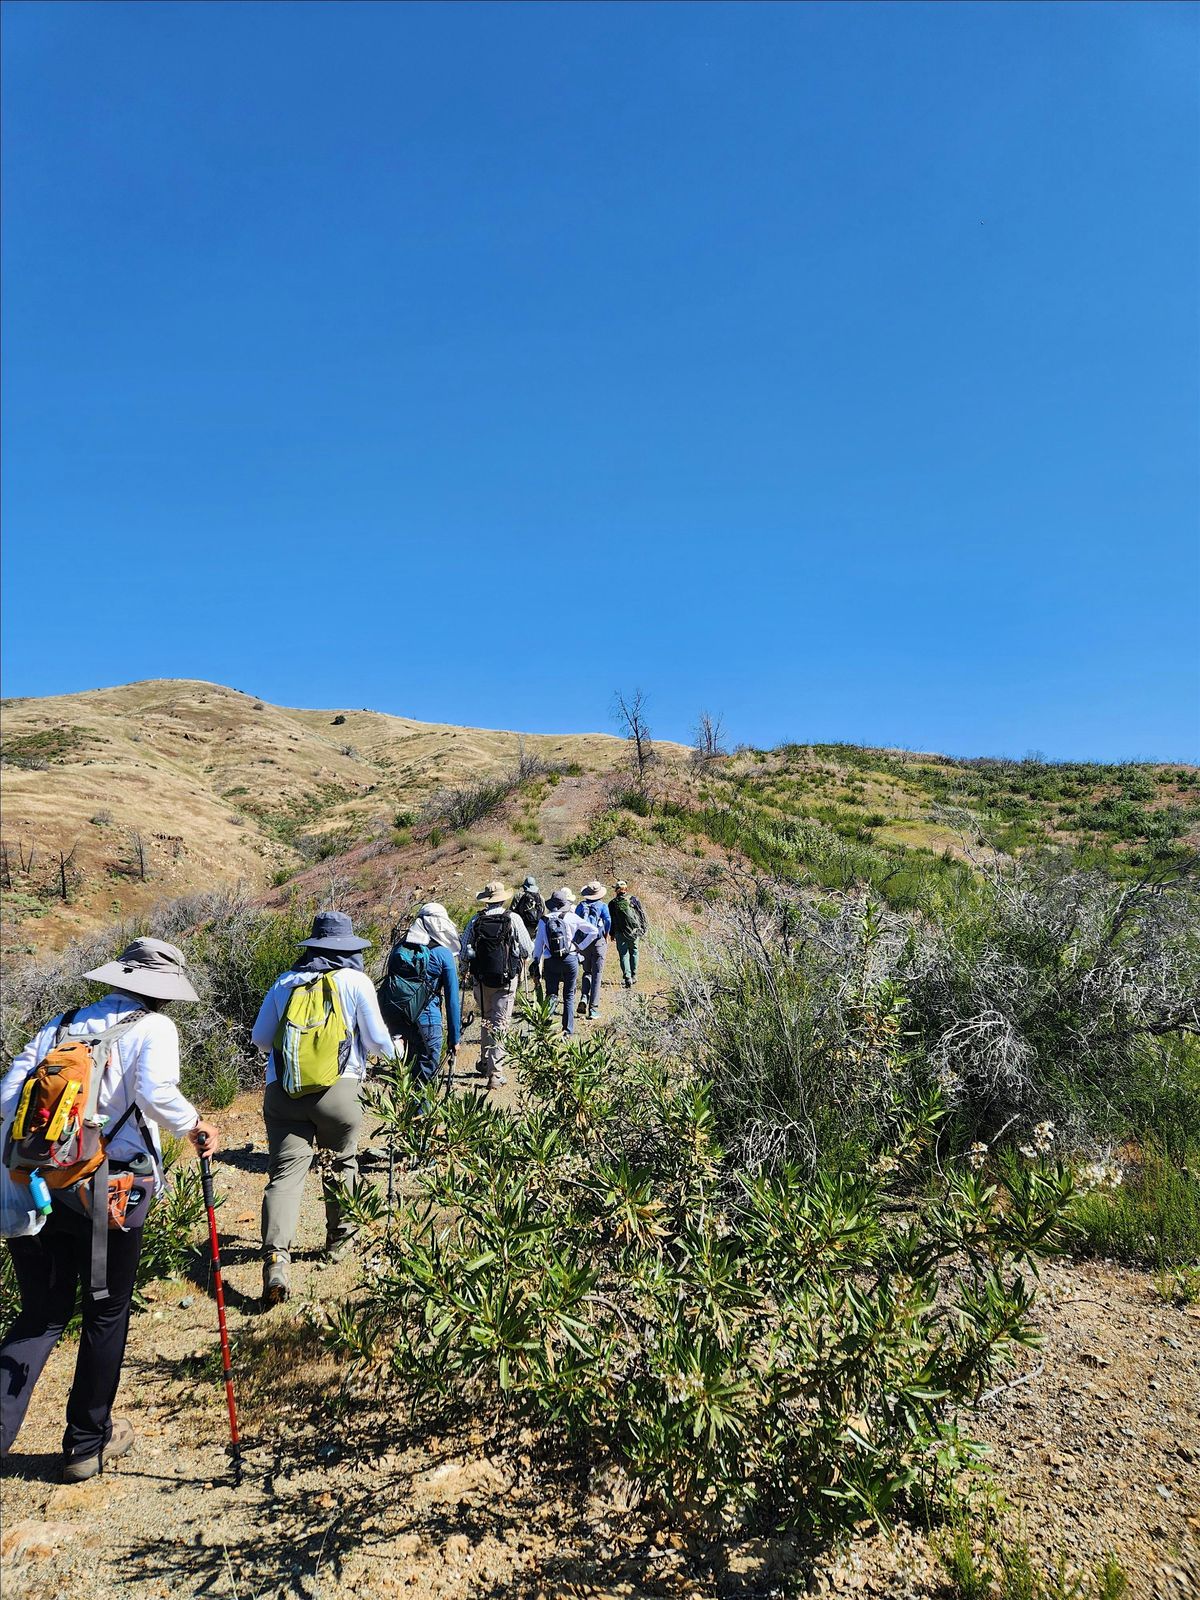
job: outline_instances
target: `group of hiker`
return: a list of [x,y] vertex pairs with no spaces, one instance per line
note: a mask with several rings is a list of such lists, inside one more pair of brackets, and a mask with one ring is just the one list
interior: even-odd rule
[[[82,1297],[82,1327],[63,1440],[62,1477],[71,1483],[88,1479],[132,1447],[132,1424],[112,1414],[124,1357],[146,1212],[165,1184],[160,1128],[210,1157],[218,1149],[219,1133],[181,1093],[179,1035],[164,1006],[198,999],[182,951],[165,941],[144,937],[84,977],[106,986],[104,997],[50,1019],[12,1062],[0,1085],[0,1127],[3,1131],[3,1228],[20,1294],[20,1311],[0,1347],[0,1456],[10,1454],[35,1385]],[[340,1200],[358,1179],[358,1145],[364,1114],[362,1087],[371,1058],[405,1063],[415,1082],[430,1083],[444,1064],[452,1072],[462,1032],[461,993],[469,985],[480,1020],[480,1074],[488,1091],[505,1083],[505,1035],[522,985],[561,1016],[562,1032],[573,1035],[577,1014],[598,1019],[607,945],[616,942],[624,987],[637,985],[639,943],[647,930],[646,912],[623,879],[608,902],[604,884],[588,882],[577,897],[564,885],[544,899],[533,876],[514,894],[494,879],[475,896],[480,906],[460,934],[444,905],[427,902],[391,946],[378,987],[367,974],[363,954],[371,946],[342,911],[319,912],[294,964],[277,978],[264,998],[250,1037],[266,1059],[263,1110],[268,1152],[268,1180],[262,1204],[263,1300],[269,1306],[289,1297],[292,1248],[299,1225],[304,1182],[318,1150],[328,1153],[323,1179],[326,1260],[342,1259],[356,1231]]]

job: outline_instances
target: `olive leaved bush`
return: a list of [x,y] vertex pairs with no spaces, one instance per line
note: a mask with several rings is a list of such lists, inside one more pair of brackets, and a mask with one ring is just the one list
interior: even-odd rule
[[[520,1113],[509,1115],[475,1094],[439,1101],[399,1080],[376,1097],[389,1132],[420,1160],[415,1195],[369,1247],[380,1254],[363,1299],[336,1312],[327,1335],[333,1348],[433,1412],[462,1405],[530,1422],[593,1462],[605,1460],[679,1518],[712,1526],[791,1526],[824,1536],[864,1520],[882,1525],[913,1503],[935,1503],[977,1454],[958,1417],[1019,1346],[1034,1343],[1028,1263],[1056,1245],[1073,1184],[1062,1168],[1005,1160],[989,1182],[962,1163],[932,1169],[926,1159],[942,1108],[931,1098],[897,1131],[893,1154],[870,1169],[810,1174],[788,1163],[754,1174],[729,1162],[717,1141],[709,1084],[673,1065],[599,1040],[564,1045],[546,1011],[533,1009],[509,1046],[526,1088]],[[383,1222],[380,1198],[361,1190],[355,1202],[362,1221]]]

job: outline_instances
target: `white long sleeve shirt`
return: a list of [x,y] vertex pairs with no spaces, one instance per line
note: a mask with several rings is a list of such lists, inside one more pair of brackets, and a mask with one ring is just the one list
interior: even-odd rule
[[[599,928],[586,919],[571,911],[547,912],[550,917],[561,917],[575,954],[581,953],[595,943],[600,936]],[[551,956],[546,927],[546,918],[539,922],[533,949],[533,960],[538,961]]]
[[[161,1012],[148,1012],[115,1043],[98,1089],[97,1114],[108,1118],[110,1127],[135,1102],[146,1119],[155,1155],[160,1154],[159,1127],[181,1138],[199,1122],[198,1110],[179,1092],[180,1062],[178,1034],[174,1021]],[[15,1112],[21,1089],[29,1073],[53,1047],[61,1015],[46,1025],[13,1060],[0,1085],[0,1116],[6,1124]],[[112,993],[80,1010],[69,1030],[69,1038],[101,1034],[141,1007],[138,1001],[128,996]],[[145,1141],[136,1116],[130,1116],[112,1139],[108,1152],[114,1160],[127,1161],[145,1149]]]
[[[395,1046],[380,1012],[374,985],[366,973],[352,968],[339,968],[328,974],[333,980],[350,1030],[350,1049],[343,1075],[362,1079],[366,1075],[368,1055],[390,1059],[394,1056]],[[271,1053],[291,990],[323,975],[309,971],[289,971],[282,974],[267,992],[252,1030],[252,1042],[261,1051]],[[268,1054],[266,1083],[276,1082],[276,1075],[273,1054]]]

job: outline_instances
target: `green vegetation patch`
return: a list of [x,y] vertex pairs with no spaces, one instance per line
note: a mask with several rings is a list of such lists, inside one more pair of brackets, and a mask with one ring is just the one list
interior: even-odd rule
[[78,726],[60,726],[47,728],[5,739],[0,747],[0,758],[7,763],[20,768],[41,769],[53,763],[63,763],[80,753],[96,737],[88,730]]

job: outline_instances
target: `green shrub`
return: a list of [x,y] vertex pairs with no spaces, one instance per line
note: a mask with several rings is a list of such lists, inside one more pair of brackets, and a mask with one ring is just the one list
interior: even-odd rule
[[[370,1248],[385,1258],[361,1301],[342,1308],[329,1335],[334,1350],[399,1382],[436,1428],[454,1408],[528,1419],[592,1465],[608,1460],[682,1521],[708,1526],[795,1527],[821,1537],[937,1503],[978,1452],[953,1419],[956,1406],[978,1394],[1019,1345],[1032,1343],[1031,1289],[1019,1265],[1054,1244],[1071,1191],[1070,1175],[1040,1166],[1012,1168],[990,1183],[956,1164],[945,1165],[924,1194],[895,1188],[922,1163],[937,1113],[899,1132],[893,1172],[781,1169],[755,1177],[727,1161],[718,1145],[710,1088],[701,1078],[602,1040],[564,1045],[546,1008],[527,1011],[528,1032],[509,1036],[527,1096],[515,1117],[474,1095],[438,1100],[400,1081],[376,1100],[381,1116],[422,1166],[415,1197]],[[383,1201],[359,1196],[359,1218],[379,1217]]]
[[1134,1262],[1148,1262],[1160,1269],[1200,1264],[1200,1143],[1194,1144],[1186,1160],[1178,1163],[1151,1143],[1142,1148],[1139,1162],[1128,1170],[1124,1182],[1116,1189],[1097,1189],[1080,1197],[1074,1212],[1084,1248],[1094,1254]]

